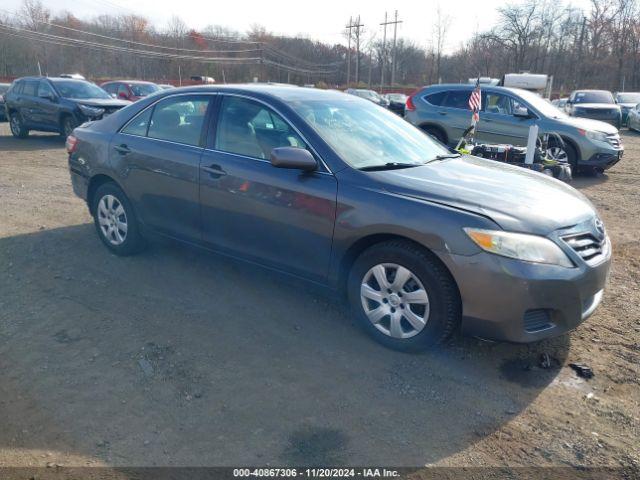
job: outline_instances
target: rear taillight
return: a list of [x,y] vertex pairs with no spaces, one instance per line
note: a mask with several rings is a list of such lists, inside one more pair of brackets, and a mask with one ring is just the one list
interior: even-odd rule
[[65,145],[66,149],[69,154],[73,153],[76,149],[78,141],[78,140],[75,136],[71,135],[69,135],[66,140]]
[[415,105],[413,101],[413,96],[414,98],[415,93],[407,97],[405,109],[407,111],[415,111],[416,109]]

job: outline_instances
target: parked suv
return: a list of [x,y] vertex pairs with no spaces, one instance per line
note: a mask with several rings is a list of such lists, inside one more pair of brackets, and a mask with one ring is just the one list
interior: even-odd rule
[[6,120],[4,96],[10,87],[10,83],[0,83],[0,120],[2,121]]
[[[574,170],[578,167],[601,169],[609,168],[621,159],[624,150],[617,128],[601,121],[570,117],[536,94],[525,90],[493,86],[481,86],[482,106],[476,136],[482,142],[505,144],[526,145],[530,125],[537,124],[541,132],[556,132],[563,138],[564,144],[550,143],[548,154],[551,158],[568,160]],[[468,101],[474,85],[434,85],[420,90],[407,99],[405,119],[447,145],[455,145],[472,120]]]
[[11,132],[16,137],[23,138],[27,136],[30,130],[57,132],[67,137],[75,127],[89,120],[98,120],[129,104],[130,102],[113,99],[103,90],[94,84],[83,80],[60,78],[36,77],[25,77],[15,81],[5,96],[5,111],[10,123]]
[[135,101],[162,90],[160,86],[152,82],[127,80],[102,83],[101,87],[115,98],[124,100]]
[[566,110],[569,115],[576,117],[586,118],[603,121],[609,123],[617,128],[622,127],[622,114],[621,107],[615,101],[611,92],[603,90],[577,90],[572,93],[567,101]]
[[544,175],[490,160],[455,154],[396,115],[358,97],[320,89],[266,85],[192,87],[170,90],[142,100],[100,122],[91,122],[77,128],[67,140],[68,160],[74,192],[88,203],[99,238],[112,253],[129,256],[144,247],[144,238],[154,232],[338,289],[346,289],[355,317],[371,335],[385,345],[402,350],[417,350],[443,341],[459,326],[470,335],[527,343],[566,332],[590,316],[600,303],[608,276],[611,254],[610,242],[593,206],[578,190]]

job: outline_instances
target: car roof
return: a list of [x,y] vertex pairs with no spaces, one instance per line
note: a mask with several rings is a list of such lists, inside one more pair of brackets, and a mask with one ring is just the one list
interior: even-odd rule
[[611,95],[611,91],[607,90],[597,89],[577,89],[572,92],[572,93],[583,92],[587,93],[588,92],[593,92],[610,93]]
[[[437,92],[438,91],[451,90],[470,91],[475,88],[475,84],[437,84],[423,87],[420,91],[422,92],[429,91]],[[517,88],[480,84],[481,91],[506,92],[518,95],[524,92],[530,93],[526,90]]]
[[174,95],[180,93],[224,92],[233,93],[252,93],[274,98],[284,101],[309,100],[322,100],[339,99],[344,98],[345,93],[334,90],[303,87],[287,85],[275,85],[255,83],[250,83],[246,84],[216,85],[198,85],[194,86],[178,87],[166,92],[167,95]]

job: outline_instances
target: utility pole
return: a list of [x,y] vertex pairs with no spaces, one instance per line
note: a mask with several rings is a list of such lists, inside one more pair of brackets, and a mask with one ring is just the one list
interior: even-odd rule
[[386,49],[386,34],[387,26],[389,23],[387,20],[387,13],[385,10],[385,15],[384,22],[379,25],[383,25],[383,40],[382,47],[381,70],[381,74],[380,87],[381,93],[384,86],[384,73],[385,69]]
[[394,24],[393,50],[392,53],[392,64],[391,81],[391,85],[395,85],[396,58],[396,51],[397,29],[398,23],[402,23],[402,21],[398,19],[398,12],[399,11],[395,10],[394,22],[390,22]]
[[371,88],[372,76],[372,51],[373,50],[369,49],[369,61],[368,80],[368,88]]
[[351,31],[353,27],[353,22],[352,17],[350,17],[349,22],[349,23],[346,27],[348,30],[348,40],[347,63],[347,89],[349,86],[350,80],[351,58]]
[[364,25],[360,23],[360,17],[359,14],[356,21],[356,25],[352,26],[355,28],[356,44],[356,61],[355,80],[356,86],[359,82],[360,56],[360,28],[364,26]]

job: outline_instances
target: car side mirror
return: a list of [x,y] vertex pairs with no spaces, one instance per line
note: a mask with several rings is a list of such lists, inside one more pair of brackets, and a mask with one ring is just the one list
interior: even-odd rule
[[307,171],[312,171],[317,169],[317,161],[308,150],[295,147],[278,147],[271,150],[270,160],[272,165],[279,168],[296,169]]
[[112,98],[117,99],[117,95],[115,93],[111,93],[110,96]]
[[38,95],[39,98],[48,100],[53,102],[55,100],[55,96],[52,93],[48,92],[43,92]]
[[520,118],[526,119],[527,118],[532,118],[532,115],[528,108],[521,107],[523,108],[519,108],[514,111],[513,116]]

